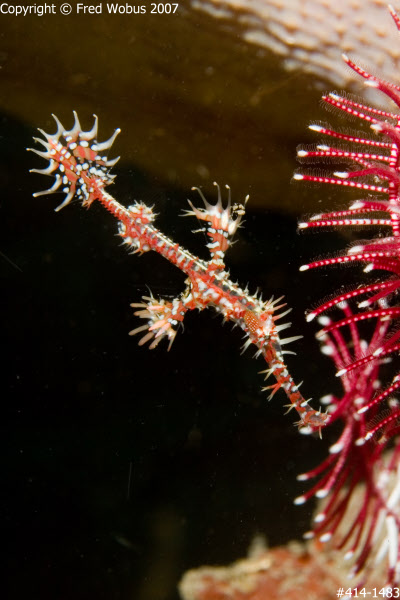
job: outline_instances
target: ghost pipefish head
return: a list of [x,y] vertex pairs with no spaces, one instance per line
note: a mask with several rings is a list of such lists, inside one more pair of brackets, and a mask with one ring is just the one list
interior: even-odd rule
[[71,130],[66,130],[57,117],[53,114],[58,130],[53,134],[48,134],[39,128],[39,132],[45,137],[33,139],[44,146],[44,151],[30,148],[27,149],[50,161],[45,169],[31,169],[32,172],[48,175],[54,175],[55,181],[49,189],[33,193],[34,197],[59,192],[66,194],[64,200],[56,209],[57,211],[69,204],[75,196],[82,201],[83,206],[89,206],[98,197],[99,191],[113,182],[115,175],[109,174],[109,169],[115,165],[120,157],[108,161],[105,154],[112,145],[121,129],[116,129],[112,136],[106,141],[101,143],[97,143],[98,118],[94,114],[94,123],[92,129],[83,132],[76,112],[73,111],[75,121]]

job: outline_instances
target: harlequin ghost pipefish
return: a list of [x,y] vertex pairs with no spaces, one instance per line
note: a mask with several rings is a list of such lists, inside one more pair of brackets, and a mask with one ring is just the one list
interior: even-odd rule
[[195,216],[204,226],[199,231],[205,231],[209,239],[207,246],[210,252],[210,260],[204,261],[193,255],[159,231],[153,224],[156,215],[150,207],[139,201],[126,208],[104,190],[114,179],[109,170],[119,159],[109,160],[104,154],[112,145],[120,130],[116,130],[107,142],[97,143],[97,116],[91,130],[83,132],[76,112],[73,129],[67,131],[56,117],[57,131],[51,135],[39,130],[45,139],[34,138],[44,146],[44,151],[29,149],[50,162],[46,169],[31,169],[37,173],[56,176],[51,189],[35,193],[34,197],[59,191],[66,195],[58,210],[66,206],[76,197],[84,207],[90,207],[94,201],[98,201],[119,220],[119,234],[126,245],[136,253],[142,253],[153,250],[162,255],[187,275],[186,287],[182,294],[171,302],[143,296],[144,302],[130,305],[138,310],[134,313],[148,322],[129,333],[147,332],[139,341],[140,345],[150,342],[150,348],[155,348],[163,338],[168,338],[170,347],[187,311],[212,307],[223,316],[224,321],[231,321],[245,332],[244,350],[252,344],[257,347],[256,356],[262,355],[267,363],[266,378],[273,376],[277,382],[265,388],[271,390],[270,398],[282,387],[290,402],[289,407],[296,410],[300,418],[298,424],[303,432],[319,431],[326,423],[329,416],[311,408],[300,392],[289,373],[285,363],[283,346],[295,340],[300,336],[281,339],[280,332],[289,327],[289,323],[278,325],[277,321],[291,311],[276,312],[287,305],[281,303],[282,298],[263,301],[257,294],[251,295],[229,280],[229,273],[225,268],[224,257],[233,236],[240,225],[245,211],[244,204],[232,204],[230,190],[228,186],[228,199],[224,208],[219,187],[216,183],[218,198],[216,204],[209,204],[199,188],[191,188],[198,191],[205,208],[196,208],[189,200],[190,210],[185,211],[186,216]]

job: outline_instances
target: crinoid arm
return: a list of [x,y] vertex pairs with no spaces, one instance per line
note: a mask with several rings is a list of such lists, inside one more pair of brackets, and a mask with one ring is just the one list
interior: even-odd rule
[[[351,573],[366,580],[383,558],[387,560],[387,586],[398,586],[400,579],[400,512],[399,503],[400,409],[398,397],[400,378],[396,365],[400,348],[400,307],[398,301],[400,285],[400,118],[396,106],[400,109],[400,87],[371,74],[344,55],[345,62],[367,85],[381,92],[394,103],[394,111],[390,112],[361,103],[344,95],[331,93],[323,97],[324,102],[365,127],[366,133],[346,133],[321,124],[312,125],[311,129],[324,137],[316,148],[303,147],[297,152],[301,162],[319,160],[344,164],[340,170],[323,173],[296,173],[295,179],[357,189],[365,195],[341,210],[321,213],[299,224],[301,230],[351,227],[377,232],[370,238],[354,242],[345,252],[303,265],[301,271],[345,264],[363,265],[364,274],[373,273],[374,280],[339,292],[308,313],[307,321],[317,319],[322,328],[317,334],[323,353],[333,361],[342,389],[338,396],[328,394],[321,401],[327,406],[331,424],[341,420],[343,428],[339,439],[331,446],[329,457],[319,466],[299,478],[303,481],[319,478],[313,487],[295,501],[300,505],[313,496],[325,500],[314,520],[313,531],[306,535],[346,552],[345,557],[352,565]],[[393,367],[392,382],[386,385],[380,381]],[[400,20],[391,6],[390,12],[399,31]]]
[[224,256],[231,243],[232,238],[242,222],[243,215],[245,214],[245,204],[250,196],[246,196],[244,204],[236,203],[232,206],[231,199],[231,191],[228,185],[225,186],[228,191],[228,201],[226,207],[223,208],[220,186],[215,181],[214,183],[218,191],[218,196],[217,203],[213,205],[208,202],[200,189],[196,187],[191,188],[198,192],[204,203],[204,208],[196,208],[189,199],[190,210],[184,211],[186,216],[195,216],[200,221],[205,221],[207,226],[195,231],[206,232],[210,239],[207,245],[210,251],[212,263],[223,270],[224,266]]
[[119,158],[109,160],[106,155],[107,150],[111,147],[121,129],[116,129],[113,135],[106,141],[101,143],[97,142],[98,118],[94,115],[94,125],[89,131],[83,131],[76,112],[74,110],[74,124],[71,130],[66,130],[57,117],[53,115],[58,130],[53,134],[48,134],[39,128],[39,131],[45,139],[39,138],[33,138],[44,147],[44,151],[31,148],[27,149],[48,160],[50,165],[43,169],[31,169],[31,172],[55,176],[55,182],[49,189],[35,193],[34,197],[59,192],[65,193],[64,201],[56,208],[56,212],[70,203],[75,196],[82,201],[82,205],[89,206],[98,197],[104,187],[112,183],[115,176],[109,173],[110,168],[115,165]]
[[[368,193],[367,197],[352,202],[347,209],[317,215],[299,225],[300,229],[353,227],[358,228],[379,228],[378,235],[368,241],[363,240],[350,246],[345,253],[315,261],[302,266],[300,270],[304,271],[315,268],[342,264],[361,263],[366,273],[372,272],[380,274],[375,282],[338,295],[313,310],[308,316],[309,320],[331,308],[338,308],[343,302],[358,301],[358,309],[364,311],[338,322],[334,326],[336,330],[356,326],[361,320],[374,319],[379,322],[384,320],[394,323],[400,316],[398,308],[391,305],[400,287],[400,116],[395,112],[390,112],[357,102],[343,95],[331,93],[322,98],[327,104],[369,126],[374,135],[352,135],[339,132],[327,126],[313,125],[310,129],[328,138],[336,138],[340,143],[331,144],[325,141],[312,149],[300,148],[298,155],[301,161],[319,159],[339,161],[345,164],[346,169],[316,176],[308,173],[297,173],[294,179],[325,183],[362,190]],[[339,376],[362,366],[368,362],[398,352],[399,346],[397,330],[395,325],[388,331],[386,339],[367,356],[362,357],[339,370]],[[365,84],[378,90],[400,107],[400,87],[369,73],[346,56],[345,61],[351,69],[365,80]],[[391,8],[391,14],[398,28],[400,20]]]

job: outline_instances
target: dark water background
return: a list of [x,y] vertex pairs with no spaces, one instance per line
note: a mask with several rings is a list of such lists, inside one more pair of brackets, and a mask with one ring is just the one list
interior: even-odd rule
[[[157,297],[172,298],[183,290],[183,275],[158,255],[130,256],[118,243],[116,222],[98,206],[85,212],[76,203],[54,214],[60,197],[32,198],[32,192],[50,185],[50,179],[28,174],[29,168],[43,166],[39,158],[25,152],[38,126],[54,131],[49,115],[53,110],[69,128],[72,108],[83,111],[82,126],[91,128],[90,111],[100,113],[100,140],[107,138],[115,127],[122,126],[125,138],[112,155],[122,154],[112,192],[126,206],[136,198],[155,205],[158,227],[192,251],[206,257],[203,236],[190,233],[197,223],[177,217],[189,198],[198,200],[187,184],[197,141],[211,152],[197,163],[213,165],[206,183],[203,169],[193,167],[192,184],[225,183],[225,166],[220,170],[214,154],[221,155],[221,164],[231,163],[233,195],[247,186],[251,195],[246,222],[226,260],[233,278],[268,297],[284,295],[292,309],[290,335],[304,334],[289,362],[295,381],[305,380],[304,395],[318,400],[335,382],[328,360],[320,357],[313,335],[316,329],[304,323],[304,310],[335,288],[335,278],[325,272],[299,274],[299,265],[338,246],[338,236],[299,236],[296,231],[297,216],[331,202],[331,192],[290,185],[297,143],[307,138],[308,113],[302,113],[309,93],[317,117],[321,112],[310,82],[283,85],[286,75],[273,63],[284,90],[266,98],[254,109],[264,115],[261,125],[242,98],[235,102],[228,77],[221,82],[206,115],[196,106],[190,63],[171,32],[171,46],[166,43],[172,21],[87,19],[84,26],[77,16],[12,18],[1,14],[3,67],[0,73],[0,179],[0,264],[2,317],[1,522],[6,598],[177,600],[177,583],[185,570],[206,564],[224,564],[244,556],[254,535],[263,534],[271,546],[297,539],[308,529],[312,507],[293,507],[292,500],[304,490],[294,477],[317,463],[330,442],[329,433],[322,441],[298,435],[291,415],[284,416],[282,392],[269,404],[261,391],[263,362],[253,360],[251,350],[240,356],[241,334],[210,312],[189,314],[169,353],[164,344],[151,352],[126,334],[139,324],[128,304],[151,292]],[[243,156],[265,172],[265,185],[260,189],[243,168]],[[182,11],[180,23],[204,32],[205,25]],[[147,39],[164,64],[139,46],[135,55],[135,39]],[[286,110],[285,127],[277,138],[274,114]],[[235,127],[234,137],[215,137],[216,124],[226,132]],[[169,112],[168,126],[157,143],[157,128]],[[259,137],[252,147],[246,139],[252,127]],[[217,67],[230,73],[230,54]],[[129,52],[123,44],[127,30],[133,40]],[[244,120],[234,126],[233,105]],[[203,60],[212,64],[212,45]],[[168,82],[168,95],[163,95],[162,77]],[[196,54],[196,38],[191,38],[190,51]],[[173,86],[170,81],[175,69],[180,69]],[[172,175],[168,164],[177,154]],[[177,144],[169,144],[169,127]],[[180,71],[184,62],[188,80]]]

